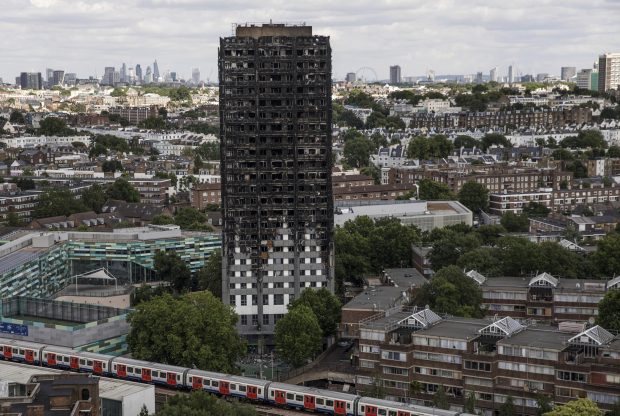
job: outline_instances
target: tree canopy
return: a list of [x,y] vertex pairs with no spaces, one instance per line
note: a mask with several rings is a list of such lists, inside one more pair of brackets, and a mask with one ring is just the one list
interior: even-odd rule
[[478,212],[481,210],[485,210],[488,206],[488,198],[489,192],[487,188],[483,185],[473,181],[467,181],[462,187],[458,195],[458,200],[473,212]]
[[218,249],[212,252],[209,256],[203,268],[198,273],[197,279],[199,288],[202,290],[208,290],[221,300],[222,296],[222,257],[221,250]]
[[137,305],[128,318],[131,328],[128,338],[128,344],[133,357],[138,359],[188,367],[195,366],[200,369],[230,373],[237,373],[235,362],[246,353],[246,345],[237,333],[235,327],[237,316],[229,306],[225,305],[209,291],[186,294],[177,298],[167,294],[162,295]]
[[608,291],[598,305],[598,309],[597,324],[608,330],[620,332],[620,289],[614,289]]
[[106,193],[109,198],[117,200],[121,200],[132,203],[135,202],[139,202],[140,198],[140,194],[126,179],[121,177],[116,180],[113,184],[108,187]]
[[454,194],[446,184],[441,183],[434,181],[430,179],[423,179],[418,183],[419,189],[419,200],[454,200],[457,198]]
[[289,311],[302,305],[308,306],[312,311],[316,317],[321,329],[323,337],[331,336],[336,334],[337,328],[340,321],[341,313],[341,303],[337,297],[326,288],[324,287],[317,290],[310,288],[304,290],[299,298],[294,300],[289,307]]
[[87,209],[83,202],[79,199],[67,188],[48,188],[42,192],[39,198],[39,202],[35,210],[34,215],[37,218],[44,218],[65,215],[63,216],[68,216],[72,214],[86,211]]
[[277,352],[285,361],[294,366],[298,367],[302,365],[316,353],[320,351],[322,335],[320,326],[317,318],[310,307],[305,305],[298,305],[297,307],[291,308],[287,314],[276,323],[274,336]]
[[176,395],[169,399],[161,410],[157,411],[157,416],[219,416],[223,415],[230,416],[253,416],[257,415],[256,411],[250,405],[237,402],[231,402],[216,397],[203,391],[194,391],[189,395]]
[[418,136],[414,137],[409,143],[407,150],[407,157],[413,159],[420,159],[424,160],[447,157],[453,150],[453,144],[445,135],[436,135],[430,137]]
[[436,312],[449,314],[458,316],[475,317],[483,317],[483,312],[481,308],[482,298],[482,292],[479,286],[470,278],[465,275],[462,270],[455,266],[448,266],[438,271],[430,281],[421,286],[414,300],[416,305],[429,305],[430,309]]
[[178,293],[191,290],[192,286],[192,279],[191,272],[184,261],[179,256],[176,252],[169,252],[159,251],[155,253],[154,260],[154,269],[159,279],[161,280],[170,282],[171,287]]
[[558,406],[549,412],[545,413],[545,416],[602,416],[603,412],[598,407],[595,402],[587,398],[581,398],[569,402],[563,405]]

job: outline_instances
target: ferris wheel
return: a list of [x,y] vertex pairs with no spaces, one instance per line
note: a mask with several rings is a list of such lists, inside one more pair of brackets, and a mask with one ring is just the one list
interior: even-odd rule
[[378,82],[378,77],[376,72],[373,68],[369,67],[360,67],[356,72],[356,79],[364,83],[374,82]]

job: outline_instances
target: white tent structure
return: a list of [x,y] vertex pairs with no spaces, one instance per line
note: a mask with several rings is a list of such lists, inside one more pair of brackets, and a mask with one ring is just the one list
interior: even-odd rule
[[78,294],[78,279],[94,279],[101,280],[107,282],[114,281],[115,289],[118,290],[118,282],[117,278],[112,275],[105,267],[97,269],[84,273],[74,276],[75,282],[76,294]]

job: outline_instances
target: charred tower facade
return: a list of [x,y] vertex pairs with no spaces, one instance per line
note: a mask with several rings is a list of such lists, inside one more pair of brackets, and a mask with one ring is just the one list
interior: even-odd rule
[[223,300],[233,306],[240,317],[238,325],[239,332],[247,336],[251,343],[273,334],[275,324],[287,311],[287,305],[305,289],[325,287],[333,291],[334,280],[332,230],[333,226],[331,128],[331,50],[328,36],[313,36],[311,26],[299,25],[265,24],[236,26],[235,36],[220,39],[219,58],[221,164],[223,225]]

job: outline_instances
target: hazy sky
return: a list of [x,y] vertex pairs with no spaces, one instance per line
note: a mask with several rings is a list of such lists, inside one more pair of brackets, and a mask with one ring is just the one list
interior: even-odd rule
[[217,50],[219,38],[231,35],[233,22],[304,22],[313,26],[315,34],[331,35],[334,77],[340,78],[363,67],[373,67],[381,80],[388,77],[389,65],[400,64],[403,76],[425,74],[430,68],[438,74],[470,74],[497,66],[501,76],[506,73],[508,65],[514,64],[517,72],[559,74],[561,66],[590,67],[600,52],[620,52],[620,0],[318,0],[0,0],[0,77],[11,81],[22,71],[44,71],[46,67],[78,73],[79,77],[102,75],[104,66],[120,67],[123,61],[130,67],[139,62],[144,70],[156,57],[162,74],[166,69],[175,70],[182,76],[190,77],[192,67],[199,67],[203,78],[217,79]]

